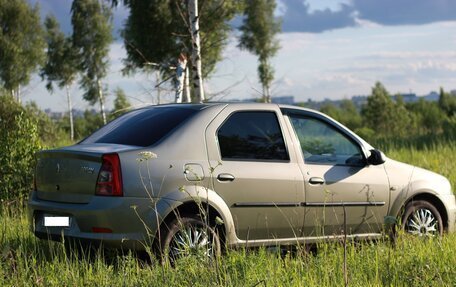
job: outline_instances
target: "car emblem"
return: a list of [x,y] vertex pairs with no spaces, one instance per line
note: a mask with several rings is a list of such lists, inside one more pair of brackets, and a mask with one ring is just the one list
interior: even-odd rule
[[92,167],[85,166],[81,166],[81,171],[89,174],[93,174],[95,169]]

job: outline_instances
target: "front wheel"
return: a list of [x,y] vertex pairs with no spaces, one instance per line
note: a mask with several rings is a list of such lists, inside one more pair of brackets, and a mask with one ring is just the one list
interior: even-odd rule
[[411,201],[406,205],[405,212],[402,218],[402,228],[405,232],[413,235],[430,237],[442,235],[444,230],[442,217],[436,207],[427,201],[419,200],[415,201]]
[[215,230],[208,225],[198,217],[181,217],[173,220],[168,226],[163,229],[163,236],[160,245],[163,254],[173,262],[179,258],[190,256],[195,256],[200,260],[212,259],[216,256],[219,256],[221,252],[221,246],[219,237]]

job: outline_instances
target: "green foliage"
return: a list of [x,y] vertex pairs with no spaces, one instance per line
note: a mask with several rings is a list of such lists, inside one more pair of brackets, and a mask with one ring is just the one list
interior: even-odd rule
[[120,88],[117,88],[114,92],[116,96],[116,97],[114,101],[114,109],[112,113],[111,114],[111,118],[113,119],[127,112],[131,109],[131,105],[127,99],[125,92]]
[[258,56],[259,65],[258,68],[258,73],[261,84],[262,84],[265,101],[270,102],[270,98],[269,91],[274,75],[273,67],[270,63],[270,58],[275,55],[279,48],[279,43],[275,36],[280,30],[281,22],[274,18],[274,13],[276,6],[275,0],[247,0],[245,5],[243,25],[239,28],[242,33],[240,38],[239,45],[240,49],[245,49]]
[[84,113],[84,117],[82,118],[77,118],[75,121],[75,138],[80,139],[82,139],[88,136],[103,126],[103,121],[100,115],[94,112],[87,110]]
[[377,82],[372,90],[372,94],[367,98],[367,104],[363,107],[361,112],[366,126],[371,129],[382,135],[389,136],[397,136],[401,137],[406,136],[412,122],[411,117],[409,113],[401,101],[395,102],[392,100],[388,92],[380,82]]
[[54,16],[48,16],[45,20],[46,34],[45,38],[48,46],[46,63],[41,69],[40,74],[43,79],[47,79],[47,84],[46,86],[49,91],[53,90],[52,82],[56,82],[60,88],[71,85],[74,81],[77,75],[77,60],[75,50],[72,45],[72,38],[66,38],[63,32],[61,32],[59,24]]
[[47,80],[46,86],[49,91],[53,92],[53,83],[56,82],[60,88],[66,87],[69,117],[70,127],[70,139],[74,140],[74,133],[72,108],[70,91],[70,87],[75,80],[78,72],[77,58],[76,49],[73,48],[72,41],[70,37],[67,38],[61,30],[57,21],[54,16],[48,16],[45,21],[46,33],[46,41],[48,45],[46,62],[40,72],[41,78]]
[[438,103],[440,108],[446,113],[448,117],[453,117],[451,116],[456,115],[456,95],[447,93],[442,89],[444,88],[440,88],[440,94]]
[[355,130],[361,128],[363,124],[361,116],[353,102],[349,100],[345,99],[341,102],[340,108],[338,108],[332,104],[328,103],[323,105],[320,109],[320,111],[326,114],[347,126],[349,129]]
[[[166,74],[175,73],[169,70],[169,65],[176,65],[178,56],[182,53],[186,54],[188,59],[192,46],[186,1],[164,0],[140,0],[136,1],[124,1],[131,11],[122,34],[127,52],[126,66],[125,71],[129,72],[138,69],[157,69]],[[211,1],[199,1],[199,16],[201,41],[202,73],[205,78],[214,70],[216,64],[221,58],[221,52],[226,43],[230,29],[229,22],[239,10],[240,1],[230,0],[215,0]],[[150,63],[159,64],[151,67]]]
[[357,109],[353,102],[349,100],[343,100],[338,107],[331,103],[326,103],[321,106],[320,111],[332,117],[354,131],[360,136],[372,144],[378,143],[382,145],[389,142],[395,144],[413,143],[422,146],[433,144],[442,140],[446,142],[456,140],[456,114],[453,113],[456,108],[456,96],[445,92],[441,88],[440,100],[437,102],[425,101],[423,98],[416,102],[404,103],[403,98],[399,95],[392,97],[381,83],[377,82],[375,86],[372,90],[372,94],[367,98],[367,102],[361,109],[361,114]]
[[[103,126],[103,120],[100,114],[92,110],[85,110],[82,116],[74,117],[74,135],[75,143],[83,139],[91,134]],[[67,133],[70,131],[70,127],[69,122],[68,115],[65,115],[63,118],[59,119],[56,123],[60,129]],[[61,145],[68,145],[74,142],[64,141],[60,140]]]
[[[0,229],[3,233],[0,237],[0,286],[7,286],[288,286],[344,286],[343,262],[344,247],[339,243],[320,243],[316,252],[305,253],[302,245],[297,252],[280,256],[279,252],[265,249],[249,250],[244,249],[230,250],[215,262],[200,261],[193,257],[180,259],[174,267],[162,265],[152,257],[152,262],[142,261],[132,254],[94,252],[90,255],[80,255],[75,249],[65,249],[61,244],[36,239],[30,231],[26,213],[22,210],[0,209]],[[374,242],[349,242],[347,246],[347,265],[349,286],[456,286],[456,258],[453,251],[456,244],[456,235],[450,234],[440,238],[431,238],[427,240],[405,236],[399,238],[394,247],[387,239]]]
[[71,19],[73,27],[73,47],[77,50],[78,66],[83,73],[80,84],[84,91],[84,99],[93,104],[98,100],[101,101],[100,92],[102,88],[100,81],[106,76],[108,64],[109,45],[112,41],[112,17],[110,8],[103,4],[103,1],[93,0],[74,0],[71,7],[72,15]]
[[41,148],[37,123],[35,119],[22,106],[15,102],[11,96],[7,95],[0,95],[0,199],[4,199],[11,200],[23,198],[28,194],[32,187],[33,177],[33,170],[35,162],[33,154]]
[[29,117],[37,124],[37,130],[38,136],[42,145],[46,147],[56,147],[60,143],[69,143],[63,140],[66,138],[64,131],[41,110],[38,107],[35,102],[30,102],[25,105],[24,108],[27,115]]
[[420,98],[419,102],[407,104],[407,108],[413,116],[413,120],[416,124],[416,132],[422,134],[437,134],[442,132],[442,126],[446,119],[445,114],[439,107],[438,103],[432,102],[427,102]]
[[25,0],[0,0],[0,79],[5,89],[12,93],[16,93],[19,98],[17,91],[20,85],[24,85],[28,83],[31,75],[42,62],[44,58],[44,53],[45,43],[43,39],[43,34],[40,22],[39,6],[30,7]]
[[454,115],[446,120],[443,125],[444,134],[446,134],[449,138],[456,139],[456,115]]

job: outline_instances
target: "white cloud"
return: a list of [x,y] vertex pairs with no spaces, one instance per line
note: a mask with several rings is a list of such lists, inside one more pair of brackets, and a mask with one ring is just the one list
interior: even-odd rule
[[452,58],[456,58],[456,51],[446,50],[448,51],[388,51],[378,52],[370,54],[365,57],[372,58],[372,57],[376,58],[393,60],[396,59],[423,59],[423,58],[427,59],[431,58],[432,59],[445,59],[449,60]]
[[352,6],[352,0],[304,0],[302,4],[310,6],[309,7],[309,13],[314,13],[317,11],[322,11],[328,9],[332,11],[333,12],[337,12],[341,11],[342,7],[343,4]]
[[368,20],[359,18],[358,15],[358,13],[354,12],[353,15],[354,20],[358,27],[365,28],[377,28],[383,26],[375,22]]

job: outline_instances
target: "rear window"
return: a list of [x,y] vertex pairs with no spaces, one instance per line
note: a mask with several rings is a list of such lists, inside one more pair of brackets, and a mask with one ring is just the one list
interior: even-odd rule
[[178,107],[156,107],[151,108],[136,110],[128,113],[116,119],[104,126],[81,142],[81,144],[100,143],[107,143],[139,146],[143,147],[150,146],[156,143],[160,140],[176,127],[195,114],[199,111],[199,109]]

